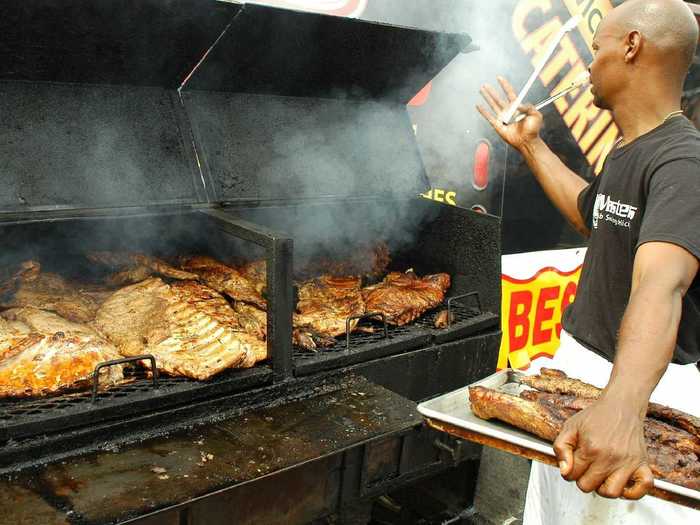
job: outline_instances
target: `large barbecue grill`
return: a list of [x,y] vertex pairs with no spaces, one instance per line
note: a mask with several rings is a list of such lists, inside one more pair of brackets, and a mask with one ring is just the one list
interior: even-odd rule
[[[207,381],[137,373],[129,383],[104,390],[0,401],[0,471],[11,470],[41,459],[74,452],[126,436],[140,436],[225,413],[312,394],[317,383],[358,370],[374,380],[413,392],[415,383],[423,383],[422,397],[460,385],[495,365],[500,295],[500,233],[498,219],[420,199],[428,184],[404,104],[470,41],[465,35],[447,35],[259,6],[183,0],[167,2],[114,1],[65,3],[46,0],[20,3],[0,23],[4,61],[0,83],[0,135],[3,146],[0,197],[3,266],[38,257],[50,270],[77,276],[91,275],[80,254],[89,250],[141,251],[162,257],[193,253],[229,258],[266,259],[268,360],[248,370],[228,370]],[[369,241],[386,241],[391,251],[393,270],[451,274],[452,284],[446,302],[407,326],[390,326],[373,315],[359,321],[364,329],[338,339],[334,345],[312,353],[292,345],[295,264],[319,252],[336,256]],[[468,367],[434,379],[387,359],[392,356],[429,357],[443,351]],[[443,308],[448,310],[449,327],[436,329],[435,317]]]

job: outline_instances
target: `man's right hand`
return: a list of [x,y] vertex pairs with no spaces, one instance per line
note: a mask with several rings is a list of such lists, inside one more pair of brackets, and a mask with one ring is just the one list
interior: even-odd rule
[[503,100],[495,88],[489,85],[482,86],[480,92],[490,107],[491,111],[479,105],[476,106],[480,114],[488,121],[503,140],[521,152],[525,147],[539,139],[539,134],[543,121],[542,115],[532,105],[520,106],[519,111],[527,116],[518,122],[513,122],[507,125],[503,124],[500,118],[501,114],[506,111],[516,96],[514,89],[506,79],[498,76],[498,80],[508,101]]

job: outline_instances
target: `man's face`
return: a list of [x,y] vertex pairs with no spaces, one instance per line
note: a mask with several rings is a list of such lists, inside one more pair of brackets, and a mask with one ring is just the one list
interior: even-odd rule
[[591,92],[594,98],[594,104],[601,109],[611,109],[614,98],[623,85],[625,68],[623,36],[616,29],[615,25],[604,20],[600,25],[595,35],[592,46],[594,56],[589,68],[591,76]]

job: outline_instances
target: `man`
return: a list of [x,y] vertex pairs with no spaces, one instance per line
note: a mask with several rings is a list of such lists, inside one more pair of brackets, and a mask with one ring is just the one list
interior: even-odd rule
[[[478,109],[505,141],[520,151],[546,194],[570,223],[589,240],[576,300],[564,315],[561,347],[550,365],[605,388],[599,402],[569,419],[554,445],[560,470],[533,463],[525,514],[526,523],[700,523],[700,513],[650,497],[638,502],[600,498],[640,499],[653,487],[643,435],[643,419],[650,398],[700,416],[700,373],[695,363],[700,361],[700,278],[698,272],[700,253],[700,135],[680,111],[682,87],[698,41],[698,26],[690,10],[681,0],[629,0],[612,11],[599,26],[593,42],[594,57],[590,70],[595,105],[610,110],[624,137],[611,150],[601,174],[590,185],[566,167],[539,137],[543,117],[531,105],[520,108],[528,116],[518,123],[503,126],[498,116],[508,105],[494,88],[485,85],[481,91],[492,112],[478,105]],[[516,95],[506,80],[498,79],[509,101]]]

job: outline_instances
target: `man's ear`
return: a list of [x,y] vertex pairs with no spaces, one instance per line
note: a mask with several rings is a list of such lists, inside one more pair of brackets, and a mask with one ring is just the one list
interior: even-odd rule
[[626,63],[631,63],[636,59],[639,54],[641,50],[643,41],[642,36],[640,32],[635,30],[627,34],[625,41],[625,53],[624,58]]

